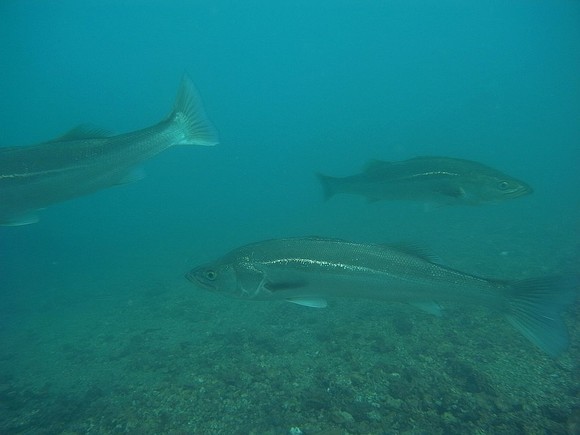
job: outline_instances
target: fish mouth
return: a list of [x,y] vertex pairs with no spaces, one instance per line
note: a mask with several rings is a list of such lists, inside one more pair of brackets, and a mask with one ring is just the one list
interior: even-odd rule
[[514,198],[524,196],[530,194],[532,194],[534,191],[532,187],[526,184],[523,184],[509,194],[509,196]]
[[191,282],[195,285],[203,288],[207,290],[215,290],[215,287],[208,282],[208,281],[204,279],[199,268],[194,268],[185,274],[185,278]]
[[194,270],[191,270],[184,275],[186,279],[187,279],[191,282],[195,284],[196,282],[197,284],[197,280],[195,275]]

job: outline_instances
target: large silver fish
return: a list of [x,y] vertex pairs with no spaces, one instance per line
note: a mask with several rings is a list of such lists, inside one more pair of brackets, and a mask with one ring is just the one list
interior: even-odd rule
[[443,157],[419,157],[397,162],[373,161],[369,162],[361,173],[351,176],[340,178],[317,174],[327,199],[339,193],[361,195],[372,201],[381,200],[413,200],[443,204],[470,205],[500,201],[518,197],[532,193],[532,188],[526,183],[480,163],[468,160]]
[[189,280],[201,287],[216,293],[247,300],[283,300],[313,307],[326,307],[326,298],[339,297],[371,298],[391,302],[410,303],[433,314],[440,314],[440,303],[449,302],[482,305],[505,314],[509,322],[529,340],[550,355],[555,356],[565,350],[568,344],[567,330],[560,316],[563,308],[574,299],[575,280],[561,277],[550,277],[511,282],[484,278],[468,274],[437,264],[416,248],[352,243],[341,240],[310,237],[272,240],[252,244],[236,249],[213,263],[195,268],[186,275]]
[[77,127],[65,135],[49,142],[33,146],[0,148],[0,225],[23,225],[38,222],[37,211],[52,204],[94,192],[98,190],[127,182],[137,178],[132,172],[135,166],[174,145],[198,145],[211,146],[218,143],[217,134],[204,112],[201,101],[194,86],[188,77],[184,75],[173,110],[166,119],[155,125],[141,130],[114,136],[109,136],[94,128],[86,127]]

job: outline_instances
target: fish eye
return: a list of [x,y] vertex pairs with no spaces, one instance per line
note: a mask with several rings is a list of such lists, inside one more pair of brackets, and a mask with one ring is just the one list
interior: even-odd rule
[[215,271],[211,270],[207,270],[205,273],[205,276],[208,280],[213,281],[217,278],[217,274]]
[[498,187],[500,190],[504,190],[508,189],[509,185],[510,184],[506,181],[501,181],[498,183]]

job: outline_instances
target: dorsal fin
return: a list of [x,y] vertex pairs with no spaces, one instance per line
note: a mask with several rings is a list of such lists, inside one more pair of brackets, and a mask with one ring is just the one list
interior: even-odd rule
[[438,256],[434,254],[424,247],[413,243],[395,243],[391,244],[378,245],[383,246],[393,249],[397,250],[400,252],[420,258],[431,263],[441,264],[441,260]]
[[305,237],[305,239],[314,241],[318,241],[325,242],[323,241],[332,242],[345,242],[349,243],[349,241],[344,239],[332,237],[320,236],[314,235],[310,235]]
[[86,124],[82,124],[70,130],[62,136],[58,137],[47,142],[46,143],[69,141],[84,139],[106,138],[111,136],[111,133],[103,129],[90,125]]

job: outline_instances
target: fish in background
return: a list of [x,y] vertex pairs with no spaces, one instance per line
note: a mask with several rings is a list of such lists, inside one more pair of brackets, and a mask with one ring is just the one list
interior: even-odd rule
[[47,142],[32,146],[0,148],[0,225],[13,226],[31,224],[38,221],[37,211],[53,204],[87,194],[116,185],[127,183],[142,178],[134,170],[137,165],[174,145],[191,145],[212,146],[218,143],[217,133],[205,114],[201,100],[191,80],[184,75],[172,112],[161,122],[141,130],[118,135],[110,135],[94,127],[82,126],[75,128],[63,136]]
[[281,300],[316,308],[327,307],[326,298],[341,297],[363,298],[394,302],[408,303],[432,314],[441,315],[441,303],[447,302],[483,306],[504,314],[508,321],[531,342],[554,358],[568,347],[568,333],[561,316],[563,309],[576,298],[578,279],[568,277],[545,277],[516,281],[489,279],[469,274],[441,265],[421,249],[413,246],[359,244],[337,239],[307,237],[269,240],[248,245],[234,250],[214,262],[194,268],[185,276],[194,284],[215,293],[239,299],[268,301]]
[[325,200],[337,194],[352,194],[366,197],[369,201],[388,200],[410,200],[453,205],[474,205],[511,199],[532,193],[533,189],[526,183],[480,163],[468,160],[443,157],[418,157],[407,160],[394,162],[374,160],[368,163],[360,174],[340,178],[317,174],[318,178],[323,186]]

